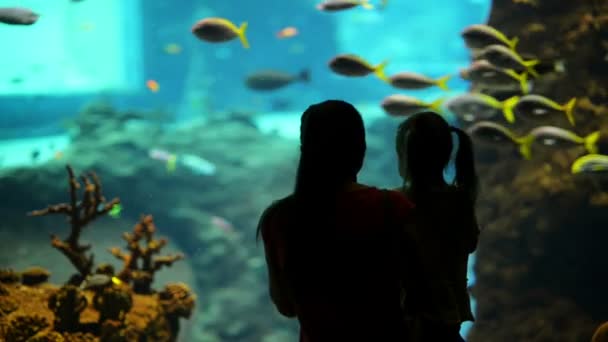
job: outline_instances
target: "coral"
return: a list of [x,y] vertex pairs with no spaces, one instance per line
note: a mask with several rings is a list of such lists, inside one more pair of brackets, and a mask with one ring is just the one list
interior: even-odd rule
[[171,328],[173,335],[177,336],[179,329],[179,318],[190,318],[195,305],[196,296],[192,292],[190,288],[185,283],[171,283],[166,285],[164,289],[159,294],[159,299]]
[[18,273],[11,269],[0,269],[0,283],[12,283],[19,282],[20,280],[20,276]]
[[[166,256],[154,256],[168,243],[168,239],[154,239],[156,228],[151,215],[141,216],[140,222],[135,225],[132,233],[124,233],[123,238],[127,243],[127,248],[130,253],[125,253],[116,247],[110,249],[109,252],[124,263],[123,269],[119,272],[118,277],[126,282],[132,281],[135,293],[142,293],[146,294],[151,292],[151,284],[154,278],[154,274],[164,266],[170,266],[175,262],[184,258],[183,254],[178,254]],[[140,246],[140,242],[144,242],[144,246]],[[141,267],[138,265],[141,258]]]
[[5,296],[10,294],[10,293],[6,287],[0,283],[0,296]]
[[95,271],[95,274],[102,274],[110,276],[112,276],[116,273],[115,272],[114,266],[108,263],[101,263],[103,264],[98,265]]
[[99,322],[103,324],[107,320],[119,321],[120,322],[124,321],[126,314],[131,310],[133,303],[131,289],[124,285],[113,285],[104,288],[96,293],[93,299],[93,306],[100,313]]
[[0,297],[0,317],[6,316],[12,312],[16,311],[18,309],[19,305],[16,300],[7,296],[4,296]]
[[31,286],[36,285],[43,283],[47,281],[51,274],[49,271],[41,267],[30,267],[21,273],[21,283],[25,285]]
[[23,342],[28,341],[28,339],[34,336],[39,332],[48,327],[48,323],[45,318],[37,315],[28,316],[22,315],[24,316],[18,316],[12,319],[9,323],[9,325],[5,336],[7,341],[16,342]]
[[96,342],[99,340],[92,334],[90,333],[86,333],[79,332],[75,333],[69,333],[63,334],[64,341],[67,342]]
[[27,342],[65,342],[65,340],[63,336],[59,333],[54,331],[46,331],[37,334],[34,336],[28,339]]
[[87,307],[88,302],[85,296],[78,287],[71,285],[65,285],[51,295],[48,300],[48,308],[55,314],[54,325],[55,330],[62,332],[70,332],[77,331],[80,327],[80,313]]
[[[101,329],[100,340],[104,342],[125,342],[136,341],[140,334],[134,329],[125,326],[122,322],[113,320],[106,320],[102,325]],[[155,341],[160,341],[154,338],[150,338],[150,340]]]
[[78,200],[77,193],[81,186],[74,174],[73,169],[68,165],[66,166],[69,177],[70,202],[51,205],[44,209],[30,212],[29,216],[39,216],[59,213],[68,215],[71,228],[69,236],[64,240],[54,235],[51,236],[53,246],[62,252],[78,270],[81,280],[91,273],[93,265],[93,254],[87,255],[90,245],[84,245],[79,242],[80,236],[84,227],[92,221],[97,218],[108,213],[114,205],[120,203],[119,199],[115,198],[108,202],[103,195],[101,183],[96,174],[92,172],[87,175],[81,175],[80,178],[84,185],[84,191],[82,196],[82,200]]

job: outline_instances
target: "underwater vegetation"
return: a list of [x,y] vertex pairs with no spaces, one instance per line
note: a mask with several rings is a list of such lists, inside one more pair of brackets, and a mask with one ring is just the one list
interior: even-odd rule
[[67,166],[70,201],[49,206],[43,209],[30,212],[29,216],[41,216],[53,214],[64,214],[68,216],[71,233],[64,240],[52,234],[50,244],[68,258],[77,271],[64,286],[53,285],[47,282],[50,272],[40,267],[31,267],[22,272],[16,272],[9,269],[0,270],[0,339],[13,342],[30,341],[167,341],[177,341],[179,333],[179,318],[190,318],[194,309],[196,297],[187,285],[182,283],[168,283],[162,291],[154,291],[151,286],[155,273],[165,266],[170,266],[184,255],[156,256],[167,243],[167,239],[154,239],[156,229],[151,215],[142,216],[140,222],[134,226],[133,233],[124,233],[123,237],[127,243],[128,254],[115,247],[109,251],[124,262],[122,270],[116,275],[112,265],[103,263],[95,266],[93,254],[88,252],[92,245],[80,243],[82,231],[94,220],[110,213],[120,202],[118,197],[106,202],[100,179],[92,172],[76,178],[72,167]]

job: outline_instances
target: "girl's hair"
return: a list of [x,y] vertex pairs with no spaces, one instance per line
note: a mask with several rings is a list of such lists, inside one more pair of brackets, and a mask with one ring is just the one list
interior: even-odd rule
[[478,180],[474,162],[474,157],[471,139],[463,130],[451,126],[438,114],[431,112],[423,112],[412,116],[401,124],[397,129],[396,142],[396,148],[403,177],[408,185],[408,189],[414,200],[421,195],[428,193],[431,187],[436,186],[436,181],[443,178],[443,174],[449,162],[452,153],[453,145],[451,133],[454,132],[458,138],[458,149],[455,160],[455,173],[454,185],[468,193],[472,201],[476,200],[478,192]]

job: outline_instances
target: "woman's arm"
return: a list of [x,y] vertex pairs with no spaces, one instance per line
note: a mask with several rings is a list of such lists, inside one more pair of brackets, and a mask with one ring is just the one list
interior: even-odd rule
[[277,232],[269,215],[265,211],[260,221],[260,226],[264,244],[265,255],[268,273],[269,283],[269,288],[270,296],[278,311],[283,315],[290,318],[296,316],[295,305],[284,270],[282,263],[284,252],[282,246],[282,242],[276,236]]

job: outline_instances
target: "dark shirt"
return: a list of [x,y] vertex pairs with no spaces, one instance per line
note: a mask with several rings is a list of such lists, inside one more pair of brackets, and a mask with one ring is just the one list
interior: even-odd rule
[[416,200],[416,208],[412,213],[412,225],[407,229],[408,239],[413,240],[417,249],[420,269],[407,271],[419,273],[415,276],[416,281],[410,282],[406,301],[409,312],[416,316],[442,322],[449,325],[459,324],[465,321],[473,321],[467,284],[467,268],[469,254],[474,252],[477,246],[479,231],[473,204],[467,192],[451,186],[447,186],[431,192]]
[[402,227],[413,205],[403,194],[393,191],[384,191],[370,187],[363,187],[356,190],[346,191],[338,196],[333,219],[328,222],[318,222],[319,227],[311,227],[313,238],[308,240],[301,260],[307,260],[297,268],[299,274],[297,283],[286,279],[289,265],[289,246],[286,242],[285,234],[294,224],[293,210],[295,205],[292,197],[288,197],[273,204],[265,213],[260,221],[269,269],[273,278],[280,284],[278,289],[271,288],[271,295],[280,312],[288,316],[297,316],[301,326],[300,338],[301,342],[370,341],[404,341],[404,328],[402,311],[400,307],[400,293],[399,271],[393,247],[395,240],[390,222]]

